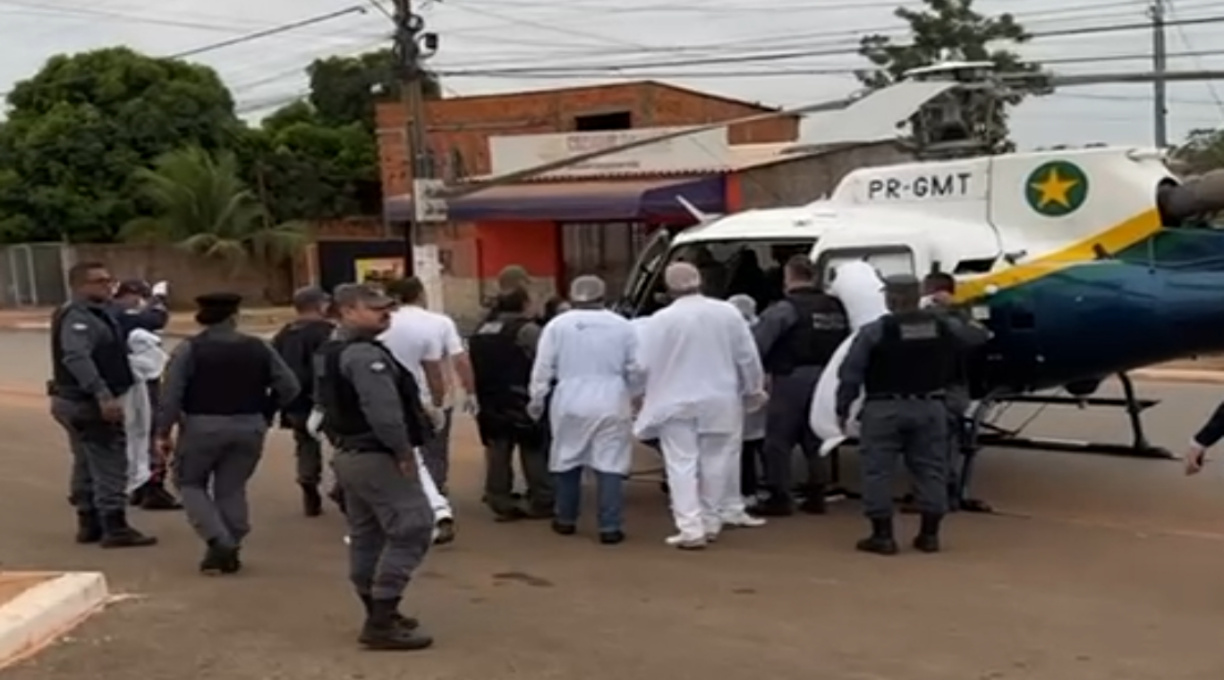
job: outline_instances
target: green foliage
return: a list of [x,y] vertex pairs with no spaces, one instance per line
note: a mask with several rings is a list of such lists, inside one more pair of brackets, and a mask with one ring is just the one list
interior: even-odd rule
[[[921,10],[899,7],[894,14],[909,25],[910,40],[902,44],[894,43],[891,38],[881,35],[869,35],[861,39],[859,52],[873,64],[877,69],[858,73],[859,80],[871,89],[881,88],[898,81],[906,71],[930,65],[945,60],[994,62],[1002,73],[1038,73],[1039,65],[1024,62],[1013,50],[992,48],[992,44],[1003,43],[1022,44],[1032,38],[1010,13],[989,17],[974,11],[973,0],[924,0],[927,7]],[[1007,140],[1007,111],[1005,107],[995,107],[990,121],[982,120],[995,134],[994,151],[1009,151],[1013,147]],[[1016,94],[1003,99],[1006,104],[1013,106],[1021,102],[1024,95]]]
[[1173,151],[1172,157],[1180,173],[1186,175],[1195,175],[1218,169],[1224,168],[1224,129],[1196,129],[1189,133],[1185,142]]
[[237,264],[251,257],[267,263],[278,264],[289,258],[305,243],[307,235],[302,225],[295,223],[273,223],[259,200],[243,182],[236,157],[232,152],[224,151],[213,155],[196,145],[165,154],[157,159],[152,169],[140,169],[134,174],[135,184],[141,195],[155,209],[152,216],[136,218],[123,227],[122,236],[125,240],[141,242],[172,242],[195,253]]
[[113,241],[118,227],[143,213],[145,209],[131,185],[133,173],[163,153],[190,143],[212,150],[231,144],[239,127],[230,93],[212,69],[175,60],[151,58],[120,47],[51,58],[33,78],[17,84],[8,97],[8,119],[0,130],[0,239],[8,242],[36,240]]
[[[388,48],[352,57],[334,57],[317,60],[308,68],[311,91],[309,100],[317,113],[319,121],[326,125],[338,126],[359,123],[372,133],[375,128],[374,114],[376,100],[400,97],[399,79],[394,55]],[[440,97],[440,86],[433,74],[428,74],[423,84],[425,98]]]
[[[309,69],[312,94],[269,115],[259,127],[250,128],[236,117],[232,95],[211,68],[176,60],[148,57],[123,47],[52,57],[35,76],[16,85],[8,98],[7,120],[0,123],[0,242],[46,241],[107,242],[119,239],[119,228],[127,225],[126,237],[149,230],[219,255],[239,242],[249,253],[263,241],[235,237],[218,225],[250,223],[250,213],[277,224],[368,214],[381,210],[374,108],[377,98],[398,96],[393,60],[389,51],[317,60]],[[237,196],[233,214],[218,212],[220,195]],[[208,186],[192,208],[182,191]],[[437,80],[427,81],[427,96],[438,96]]]

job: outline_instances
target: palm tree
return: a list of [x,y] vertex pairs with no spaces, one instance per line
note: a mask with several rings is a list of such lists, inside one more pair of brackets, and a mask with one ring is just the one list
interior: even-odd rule
[[187,250],[207,257],[225,260],[236,266],[251,258],[276,266],[290,258],[308,239],[304,224],[294,222],[273,225],[263,204],[243,183],[235,155],[227,151],[214,156],[198,147],[187,147],[163,155],[156,160],[152,168],[141,168],[134,177],[141,193],[156,209],[156,216],[138,218],[123,226],[119,236],[126,241],[149,242],[172,242]]

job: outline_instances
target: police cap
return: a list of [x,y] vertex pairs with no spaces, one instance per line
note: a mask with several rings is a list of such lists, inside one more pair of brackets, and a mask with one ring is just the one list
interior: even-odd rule
[[199,295],[195,300],[199,309],[202,311],[206,310],[219,312],[223,311],[236,312],[242,301],[242,296],[235,293],[221,292]]
[[886,293],[897,295],[910,295],[921,296],[921,281],[915,276],[911,274],[895,274],[884,278],[884,288]]
[[362,283],[349,283],[337,286],[334,290],[332,296],[333,304],[337,307],[351,308],[359,305],[372,309],[385,309],[395,306],[396,302],[378,287]]

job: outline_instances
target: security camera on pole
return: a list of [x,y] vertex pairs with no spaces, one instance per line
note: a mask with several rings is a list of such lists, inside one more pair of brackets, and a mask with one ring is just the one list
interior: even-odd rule
[[432,222],[445,222],[447,218],[447,205],[444,199],[435,197],[443,186],[443,181],[434,178],[433,160],[426,141],[426,119],[423,94],[423,83],[426,73],[423,62],[436,53],[439,41],[438,34],[424,31],[424,20],[420,15],[412,13],[411,0],[396,0],[395,22],[396,26],[394,50],[400,70],[402,101],[407,115],[406,158],[408,173],[412,180],[414,214],[405,230],[405,271],[413,271],[413,245],[421,241],[417,224]]

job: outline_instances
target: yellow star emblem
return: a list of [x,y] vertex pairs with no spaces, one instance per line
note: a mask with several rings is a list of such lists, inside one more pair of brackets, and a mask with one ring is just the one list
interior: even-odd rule
[[1042,181],[1030,184],[1031,187],[1041,194],[1037,202],[1037,209],[1042,209],[1053,202],[1067,209],[1073,208],[1069,197],[1069,191],[1079,184],[1079,180],[1061,177],[1057,168],[1051,168]]

